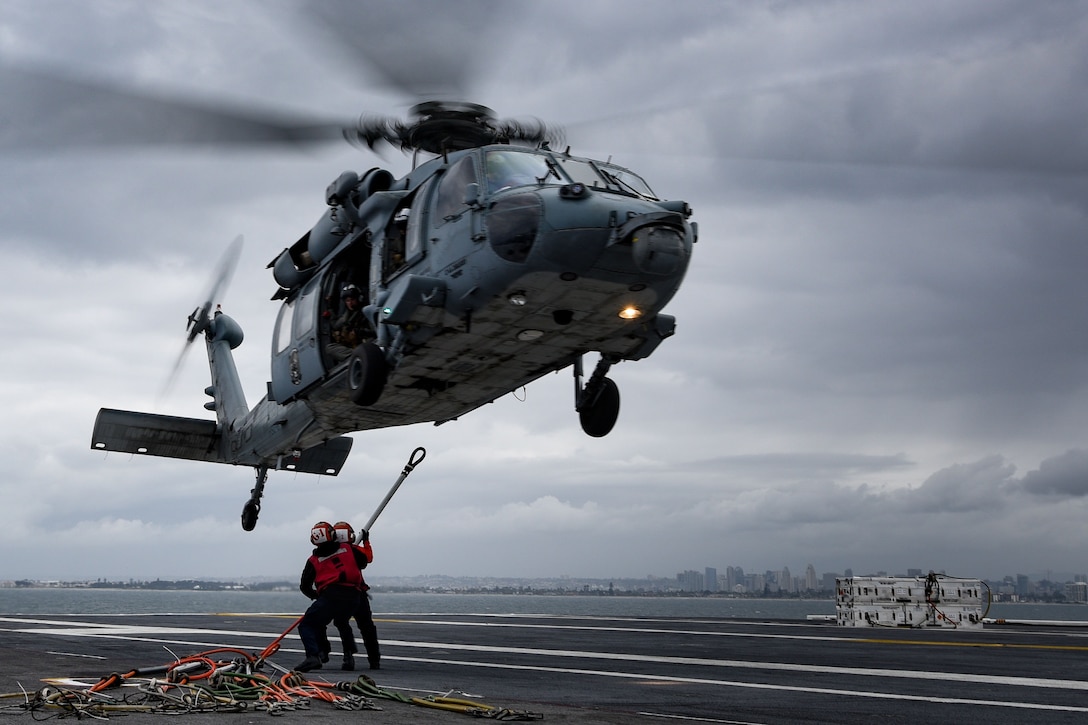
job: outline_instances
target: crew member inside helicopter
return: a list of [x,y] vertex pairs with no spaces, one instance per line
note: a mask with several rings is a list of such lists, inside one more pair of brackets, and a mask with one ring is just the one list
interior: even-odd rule
[[325,348],[334,366],[347,359],[357,345],[373,336],[370,331],[370,327],[362,311],[361,290],[354,284],[347,284],[342,288],[341,297],[344,311],[330,324],[331,342]]

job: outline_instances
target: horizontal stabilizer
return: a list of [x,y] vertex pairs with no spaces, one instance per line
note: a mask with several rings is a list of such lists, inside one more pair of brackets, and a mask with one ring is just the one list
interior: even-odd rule
[[92,436],[92,449],[215,462],[226,462],[219,452],[219,438],[216,421],[214,421],[102,408],[97,416]]
[[345,463],[351,449],[353,441],[350,437],[340,436],[303,451],[299,458],[284,456],[279,468],[299,472],[326,475],[337,475]]
[[324,475],[337,475],[349,456],[353,441],[350,437],[340,436],[303,451],[297,457],[288,455],[263,458],[252,452],[224,456],[216,421],[102,408],[98,414],[92,435],[92,449],[98,450],[258,467],[265,466],[271,470],[283,470]]

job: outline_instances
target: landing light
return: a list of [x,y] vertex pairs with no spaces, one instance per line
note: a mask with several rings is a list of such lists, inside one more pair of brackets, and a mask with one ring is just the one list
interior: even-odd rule
[[634,306],[627,306],[621,310],[618,314],[622,319],[629,320],[637,319],[642,316],[643,312],[638,308]]
[[536,340],[543,336],[544,334],[543,330],[533,329],[521,330],[517,335],[517,339],[520,341],[531,341]]
[[509,295],[507,299],[510,304],[514,306],[523,306],[527,304],[527,296],[522,292],[516,292]]

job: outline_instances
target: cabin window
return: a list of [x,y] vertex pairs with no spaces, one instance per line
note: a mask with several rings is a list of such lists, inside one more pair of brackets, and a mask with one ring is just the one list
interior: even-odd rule
[[294,300],[283,303],[281,308],[276,329],[276,348],[277,353],[282,353],[291,345],[292,337],[290,333],[293,314]]
[[296,339],[300,340],[310,334],[313,329],[317,314],[316,305],[319,299],[315,283],[320,280],[315,279],[305,287],[294,306],[294,316],[293,334]]

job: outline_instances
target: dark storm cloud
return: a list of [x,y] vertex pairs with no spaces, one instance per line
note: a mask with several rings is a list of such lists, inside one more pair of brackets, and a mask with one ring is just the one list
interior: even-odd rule
[[[831,3],[818,6],[812,13],[795,12],[782,22],[767,22],[754,11],[747,20],[769,33],[769,48],[784,47],[786,57],[795,62],[810,54],[812,62],[802,70],[795,67],[781,79],[770,78],[760,85],[723,91],[720,107],[711,118],[720,153],[733,157],[884,167],[929,167],[942,169],[1067,175],[1088,173],[1088,132],[1075,119],[1088,109],[1087,25],[1077,4],[1050,5],[1040,13],[1038,7],[1012,3],[998,13],[993,5],[950,4],[919,13],[886,4]],[[834,47],[838,37],[826,31],[835,25],[840,33],[855,28],[861,42]]]
[[1088,495],[1088,450],[1076,449],[1043,461],[1037,470],[1028,472],[1023,478],[1022,483],[1023,490],[1032,495],[1063,498],[1080,498]]

